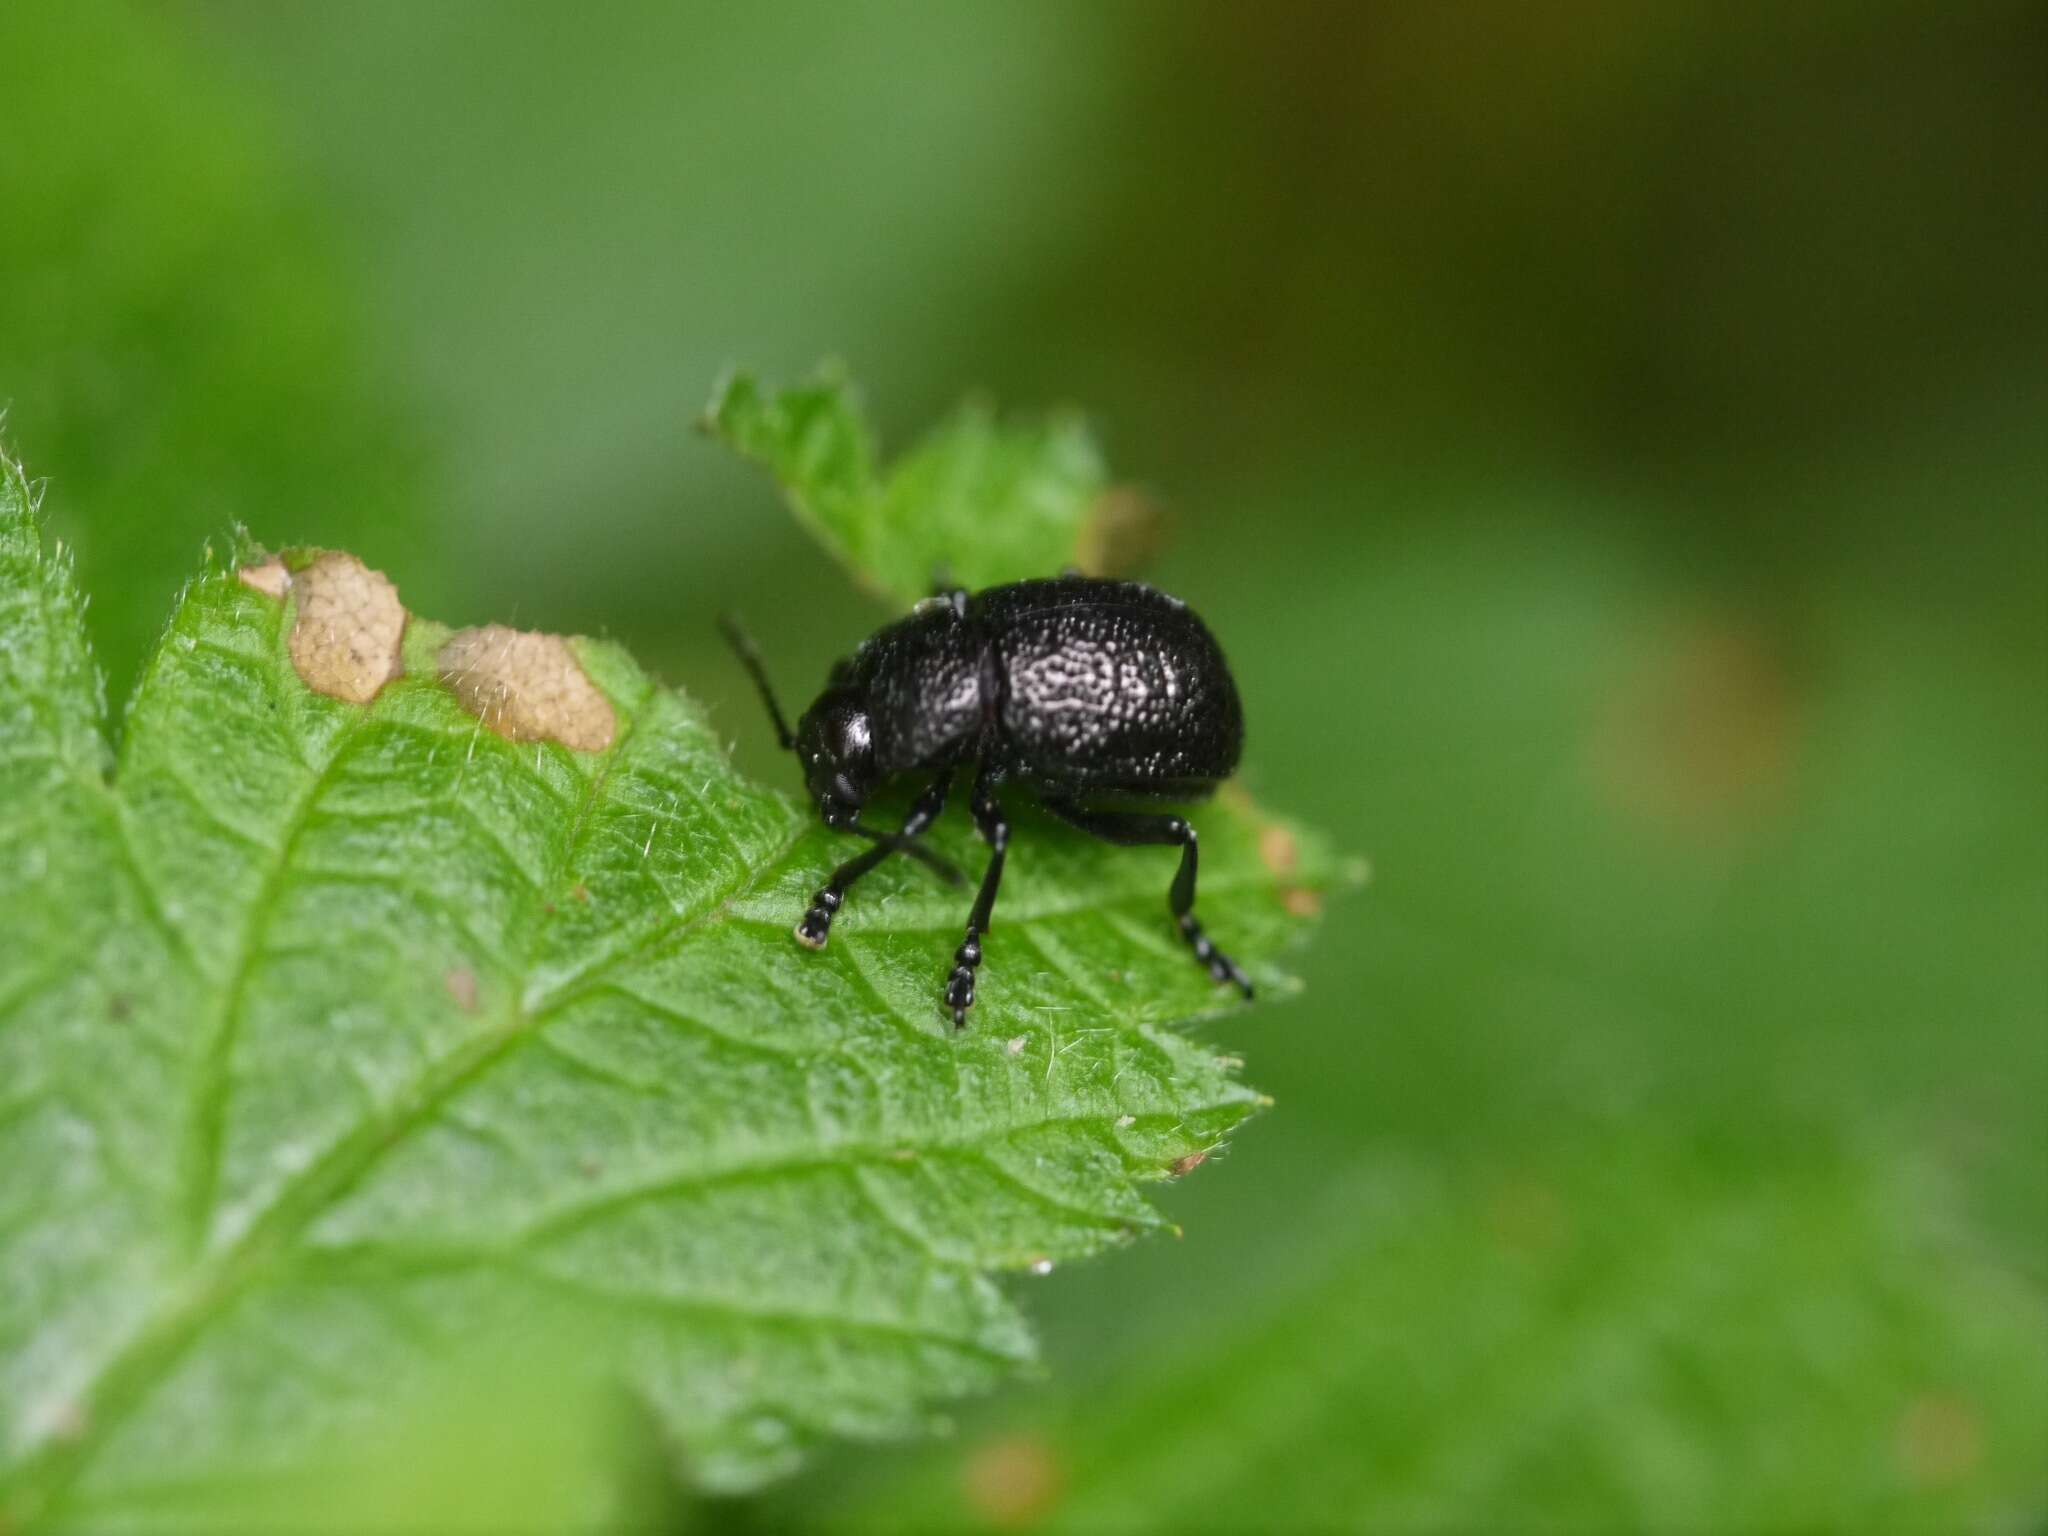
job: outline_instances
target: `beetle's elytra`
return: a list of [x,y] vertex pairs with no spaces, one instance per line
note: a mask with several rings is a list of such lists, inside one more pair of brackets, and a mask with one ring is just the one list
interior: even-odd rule
[[[784,748],[796,752],[825,825],[865,836],[875,845],[835,869],[794,929],[802,944],[821,949],[850,886],[892,854],[907,852],[958,884],[961,875],[919,839],[941,812],[956,775],[972,764],[971,812],[991,854],[942,995],[956,1027],[965,1025],[1011,837],[1002,796],[1028,794],[1054,815],[1111,843],[1178,845],[1182,855],[1167,901],[1182,937],[1215,981],[1253,990],[1239,967],[1211,943],[1193,914],[1198,859],[1196,831],[1177,813],[1128,809],[1128,802],[1179,802],[1207,797],[1238,765],[1244,733],[1241,703],[1222,652],[1202,621],[1180,600],[1139,583],[1065,576],[935,596],[872,636],[833,669],[826,688],[791,731],[751,641],[729,620],[725,631],[758,686]],[[891,833],[862,823],[860,811],[877,786],[907,776],[925,781],[902,826]]]

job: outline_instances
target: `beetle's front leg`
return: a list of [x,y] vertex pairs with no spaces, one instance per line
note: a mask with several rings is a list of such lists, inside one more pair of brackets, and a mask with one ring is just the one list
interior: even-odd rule
[[956,1030],[964,1026],[966,1013],[975,1001],[976,973],[983,959],[981,940],[989,925],[1005,865],[1010,826],[986,779],[978,780],[972,810],[979,831],[993,851],[967,923],[965,936],[956,953],[944,995],[945,1006],[951,1011]]
[[[895,835],[866,833],[877,838],[874,846],[836,868],[824,886],[815,893],[808,909],[793,931],[799,942],[814,950],[826,947],[832,922],[849,887],[895,852],[916,850],[905,846],[923,832],[944,809],[952,777],[951,769],[942,772],[913,804],[900,830]],[[927,859],[936,860],[937,856],[926,854]]]

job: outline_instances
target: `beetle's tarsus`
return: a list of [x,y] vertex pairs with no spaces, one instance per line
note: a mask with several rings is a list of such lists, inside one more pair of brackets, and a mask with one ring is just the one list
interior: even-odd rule
[[1199,963],[1204,964],[1213,982],[1236,986],[1248,1001],[1255,994],[1252,985],[1238,964],[1217,948],[1191,914],[1183,914],[1176,920],[1180,931]]
[[806,947],[815,950],[823,950],[828,942],[832,921],[843,900],[843,892],[829,885],[814,894],[811,904],[793,931],[798,941]]
[[981,946],[972,932],[956,951],[944,996],[945,1005],[952,1013],[956,1030],[964,1027],[967,1010],[974,1006],[976,987],[976,971],[982,959]]
[[963,945],[949,978],[944,997],[946,1007],[951,1011],[955,1029],[964,1028],[967,1013],[975,1001],[975,967],[979,959],[978,947],[973,962],[962,959],[969,946]]

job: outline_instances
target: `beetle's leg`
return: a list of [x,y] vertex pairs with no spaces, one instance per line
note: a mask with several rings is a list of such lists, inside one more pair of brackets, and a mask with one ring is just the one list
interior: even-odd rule
[[[828,941],[831,924],[850,886],[897,851],[915,851],[914,841],[943,811],[953,772],[949,768],[935,779],[912,806],[900,830],[894,834],[878,834],[869,829],[859,829],[877,840],[874,846],[836,868],[824,886],[814,894],[810,906],[793,931],[799,942],[812,949],[823,949]],[[927,850],[927,858],[946,870],[951,867]]]
[[1193,914],[1198,860],[1198,839],[1194,828],[1180,815],[1098,811],[1049,798],[1043,803],[1049,812],[1088,833],[1120,846],[1178,845],[1182,851],[1180,864],[1169,893],[1168,904],[1183,938],[1214,981],[1236,985],[1247,999],[1254,993],[1250,982],[1238,965],[1212,943]]
[[985,783],[978,781],[972,811],[979,831],[993,851],[969,917],[963,942],[956,952],[944,996],[945,1005],[951,1012],[956,1029],[964,1027],[966,1012],[975,1001],[976,972],[982,960],[981,938],[989,926],[1005,864],[1010,829],[1004,813]]
[[894,832],[885,831],[856,820],[848,824],[846,829],[875,843],[883,844],[917,859],[947,884],[956,887],[964,887],[967,879],[960,869],[948,859],[923,844],[915,834],[901,830]]

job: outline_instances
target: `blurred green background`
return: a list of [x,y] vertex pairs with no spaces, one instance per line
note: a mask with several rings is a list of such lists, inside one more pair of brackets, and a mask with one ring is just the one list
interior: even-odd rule
[[897,445],[964,393],[1089,411],[1119,472],[1166,506],[1175,538],[1152,574],[1200,606],[1230,649],[1250,710],[1249,785],[1373,864],[1303,959],[1309,992],[1213,1029],[1279,1105],[1164,1202],[1187,1236],[1032,1283],[1048,1377],[962,1410],[949,1439],[836,1454],[754,1503],[673,1506],[677,1524],[1062,1528],[2044,1526],[2048,1496],[2048,7],[1819,1],[1802,7],[1070,4],[716,6],[11,2],[0,9],[0,405],[81,568],[116,699],[203,545],[239,519],[267,540],[342,543],[393,573],[420,612],[611,634],[716,707],[752,767],[788,779],[709,617],[737,605],[795,691],[878,619],[745,470],[686,429],[727,363],[789,379],[843,355]]

